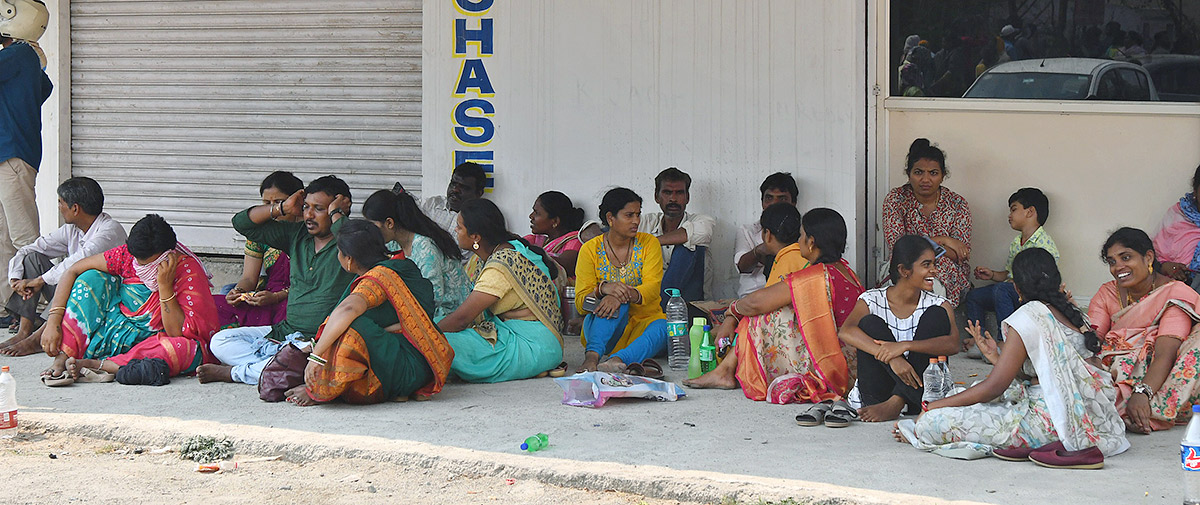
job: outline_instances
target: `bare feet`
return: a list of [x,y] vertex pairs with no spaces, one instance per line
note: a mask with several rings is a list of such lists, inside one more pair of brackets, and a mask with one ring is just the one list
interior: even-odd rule
[[898,422],[894,424],[892,433],[894,439],[898,442],[906,444],[911,444],[911,442],[905,437],[903,432],[899,429],[899,424]]
[[14,357],[25,356],[35,354],[42,351],[40,339],[40,333],[35,332],[34,334],[27,336],[22,340],[10,346],[0,349],[0,355]]
[[51,366],[43,371],[41,374],[42,376],[61,377],[66,373],[67,369],[66,362],[68,358],[65,353],[60,353],[54,360]]
[[585,353],[585,359],[577,371],[579,373],[596,371],[600,356],[599,354],[593,351],[589,351]]
[[285,393],[287,401],[301,407],[317,405],[321,403],[312,398],[307,391],[305,383],[289,390]]
[[76,358],[67,358],[64,363],[66,373],[73,378],[79,378],[79,368],[77,367]]
[[737,389],[739,385],[729,368],[720,367],[693,379],[684,380],[683,385],[690,388],[701,389],[724,389],[726,390]]
[[78,370],[85,368],[102,371],[107,373],[116,374],[120,367],[120,366],[113,362],[107,360],[85,359],[78,359],[74,361]]
[[16,335],[6,340],[0,344],[0,351],[1,351],[10,347],[16,345],[26,339],[30,334],[26,332],[19,331]]
[[859,408],[858,411],[861,420],[867,422],[879,422],[890,421],[898,419],[905,405],[905,402],[902,397],[894,395],[884,402]]
[[221,382],[234,382],[231,374],[232,366],[212,364],[204,364],[197,367],[196,374],[200,383]]
[[620,358],[610,357],[609,359],[599,364],[596,368],[597,370],[609,373],[625,373],[627,366]]

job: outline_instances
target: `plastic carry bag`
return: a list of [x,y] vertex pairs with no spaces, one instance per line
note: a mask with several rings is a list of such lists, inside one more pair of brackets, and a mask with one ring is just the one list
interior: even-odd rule
[[674,401],[686,395],[683,389],[677,384],[654,379],[617,373],[595,372],[588,372],[555,379],[555,382],[564,390],[563,404],[572,406],[601,407],[609,398],[642,398],[660,401]]

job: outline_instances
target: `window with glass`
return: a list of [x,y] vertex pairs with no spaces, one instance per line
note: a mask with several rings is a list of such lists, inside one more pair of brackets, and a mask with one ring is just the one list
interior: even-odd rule
[[1200,102],[1200,0],[890,0],[889,49],[891,96],[1066,100],[1163,101]]

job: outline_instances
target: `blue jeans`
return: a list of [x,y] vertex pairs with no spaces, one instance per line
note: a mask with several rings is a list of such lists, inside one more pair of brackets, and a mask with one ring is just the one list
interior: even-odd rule
[[[986,312],[990,310],[996,313],[997,325],[1012,314],[1019,305],[1019,300],[1013,284],[1009,282],[1001,282],[970,290],[964,300],[966,317],[968,321],[975,321],[982,324]],[[994,335],[998,341],[1004,338],[1000,335]]]
[[232,328],[219,331],[211,338],[210,349],[213,355],[223,363],[232,367],[231,376],[234,381],[256,386],[263,369],[286,342],[297,343],[304,336],[298,332],[287,335],[283,343],[275,342],[265,337],[272,330],[270,326]]
[[[690,302],[704,299],[705,246],[697,246],[694,251],[689,249],[682,245],[674,245],[672,249],[669,263],[664,273],[661,285],[663,289],[672,288],[679,289],[684,300]],[[661,303],[665,307],[668,297],[662,297]]]
[[[603,356],[611,352],[623,335],[629,319],[629,304],[622,304],[616,317],[612,318],[602,318],[589,313],[584,319],[583,332],[587,340],[586,351],[595,352]],[[665,351],[668,340],[666,320],[660,319],[651,323],[640,336],[635,339],[625,348],[611,355],[627,364],[640,362],[658,355]]]

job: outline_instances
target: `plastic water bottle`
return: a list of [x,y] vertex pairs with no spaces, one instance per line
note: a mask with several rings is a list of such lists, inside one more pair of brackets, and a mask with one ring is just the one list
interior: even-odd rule
[[15,437],[18,431],[16,389],[16,383],[10,372],[9,366],[4,366],[0,368],[0,439],[6,439]]
[[925,402],[931,402],[942,399],[945,396],[943,374],[940,366],[936,357],[930,357],[928,366],[923,374],[922,380],[924,389],[922,399]]
[[687,370],[690,350],[690,343],[688,339],[687,316],[688,311],[685,301],[681,298],[679,289],[669,288],[664,291],[670,296],[665,308],[667,322],[669,342],[669,354],[668,363],[670,368],[674,370]]
[[1180,446],[1181,454],[1181,462],[1184,475],[1184,497],[1183,504],[1188,505],[1200,504],[1200,405],[1193,405],[1192,410],[1193,414],[1188,424]]
[[544,433],[540,433],[527,438],[520,446],[521,450],[530,452],[534,452],[546,448],[549,444],[548,439],[548,435]]
[[693,319],[689,334],[690,356],[687,368],[689,379],[694,379],[702,375],[699,350],[703,339],[704,328],[707,324],[707,320],[702,317],[697,317]]
[[950,396],[955,386],[952,375],[948,367],[948,358],[945,356],[938,356],[938,363],[942,377],[942,393],[943,397]]
[[716,368],[716,347],[711,336],[711,326],[706,324],[703,328],[703,333],[702,342],[699,349],[699,354],[701,373],[707,373]]

